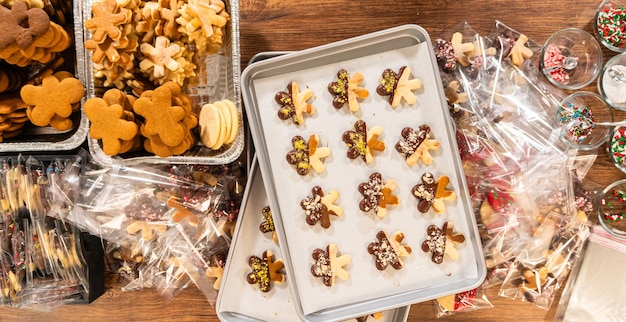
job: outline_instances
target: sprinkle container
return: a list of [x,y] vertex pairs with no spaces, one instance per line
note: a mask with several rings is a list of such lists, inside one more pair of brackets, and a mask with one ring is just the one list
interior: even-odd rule
[[626,240],[626,179],[622,179],[611,184],[604,189],[598,199],[597,213],[599,222],[604,229],[612,235]]
[[581,29],[575,28],[565,28],[556,32],[547,40],[542,49],[541,69],[546,78],[553,84],[560,88],[572,90],[579,89],[589,84],[599,75],[602,68],[602,49],[597,40],[590,34]]
[[601,96],[593,92],[581,91],[572,94],[563,99],[557,112],[557,120],[561,127],[560,134],[561,139],[571,147],[583,150],[591,150],[596,148],[605,143],[609,136],[610,128],[596,123],[613,122],[613,114],[611,109]]
[[612,51],[620,53],[626,51],[626,33],[623,27],[626,22],[626,5],[623,1],[615,0],[605,0],[599,5],[594,18],[594,27],[596,36],[603,45]]

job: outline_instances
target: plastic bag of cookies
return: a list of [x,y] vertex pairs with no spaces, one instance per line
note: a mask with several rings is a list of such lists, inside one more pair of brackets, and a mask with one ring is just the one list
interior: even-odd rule
[[85,3],[86,18],[85,25],[86,38],[84,43],[87,71],[93,78],[88,85],[88,99],[85,105],[85,112],[89,121],[89,149],[99,164],[109,164],[119,161],[129,165],[146,162],[155,163],[186,163],[225,164],[235,160],[243,150],[242,117],[238,90],[234,85],[239,76],[238,51],[237,5],[237,1],[207,0],[93,0]]
[[51,151],[70,150],[79,146],[85,140],[87,123],[81,112],[81,104],[85,93],[84,78],[84,69],[77,59],[77,53],[82,51],[82,34],[74,35],[75,25],[81,25],[81,15],[75,15],[72,2],[64,0],[19,0],[15,1],[0,1],[0,27],[5,31],[0,40],[0,140],[0,152]]

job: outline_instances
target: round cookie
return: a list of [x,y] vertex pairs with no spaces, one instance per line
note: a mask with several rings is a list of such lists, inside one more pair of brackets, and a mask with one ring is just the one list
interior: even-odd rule
[[219,143],[221,147],[220,136],[223,131],[224,124],[221,110],[212,104],[205,104],[201,109],[199,115],[199,121],[200,139],[204,146],[212,148]]

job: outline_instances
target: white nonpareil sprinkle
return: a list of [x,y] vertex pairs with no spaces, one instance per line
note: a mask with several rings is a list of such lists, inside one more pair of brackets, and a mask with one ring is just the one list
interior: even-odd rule
[[[603,89],[606,96],[611,102],[618,104],[626,103],[626,83],[618,82],[609,76],[608,70],[603,74],[602,83]],[[625,74],[626,74],[626,66],[622,65],[614,65],[613,68]]]

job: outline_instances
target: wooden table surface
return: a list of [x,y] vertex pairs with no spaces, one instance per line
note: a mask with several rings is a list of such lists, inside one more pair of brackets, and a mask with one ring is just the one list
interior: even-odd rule
[[[592,33],[594,12],[601,1],[588,0],[576,1],[561,0],[545,1],[470,0],[462,1],[440,0],[421,1],[417,0],[369,0],[351,1],[329,0],[240,0],[239,8],[241,45],[241,59],[243,65],[256,53],[266,51],[286,51],[299,50],[403,24],[414,23],[424,27],[433,39],[466,20],[478,33],[485,34],[490,32],[495,20],[499,20],[517,30],[524,33],[534,42],[543,43],[553,32],[565,27],[577,27]],[[60,307],[50,313],[45,313],[7,308],[0,309],[0,321],[122,321],[141,320],[218,321],[215,311],[195,288],[185,290],[169,302],[154,290],[148,290],[123,292],[117,286],[111,286],[104,295],[90,305],[76,305]],[[487,295],[495,307],[437,319],[431,302],[416,304],[411,307],[409,321],[501,321],[506,320],[529,321],[553,321],[558,302],[558,297],[548,312],[524,302],[517,301],[497,296],[497,287],[490,290]],[[595,182],[604,185],[626,176],[610,163],[604,145],[599,151],[598,158],[588,177]],[[626,114],[618,112],[615,119],[625,119]],[[604,50],[606,60],[615,54]],[[586,90],[596,91],[595,82]]]

